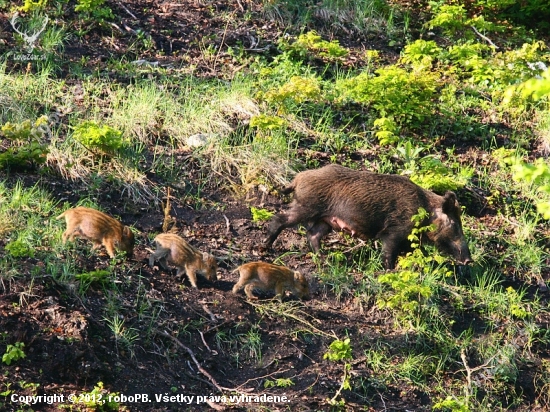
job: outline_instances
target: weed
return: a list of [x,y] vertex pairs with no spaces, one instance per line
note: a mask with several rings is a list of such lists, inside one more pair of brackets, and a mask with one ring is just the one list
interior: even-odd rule
[[242,349],[247,355],[249,359],[253,359],[260,365],[262,361],[262,338],[259,327],[254,326],[249,329],[247,333],[241,336],[242,345]]
[[95,385],[93,390],[89,392],[84,392],[78,395],[78,402],[83,404],[88,408],[93,408],[93,410],[98,411],[104,412],[111,411],[116,411],[120,410],[120,404],[113,399],[118,397],[119,393],[112,393],[107,391],[104,387],[103,382],[99,382]]
[[99,23],[103,23],[105,19],[106,20],[112,19],[114,16],[111,9],[108,7],[104,6],[106,0],[77,0],[77,4],[75,7],[75,12],[81,14],[84,19],[90,21],[95,21]]
[[0,155],[0,169],[3,168],[7,169],[12,168],[21,169],[34,168],[45,162],[48,151],[47,145],[42,141],[49,130],[46,116],[42,116],[33,123],[28,119],[20,123],[13,123],[7,122],[1,127],[0,135],[9,141],[10,145]]
[[124,144],[121,132],[107,125],[100,125],[92,121],[86,121],[74,127],[73,138],[90,150],[94,152],[98,151],[102,154],[113,154],[122,148]]
[[257,223],[269,220],[274,214],[274,212],[269,211],[265,209],[259,209],[251,206],[250,210],[252,215],[252,218],[253,222]]
[[[350,339],[346,337],[343,341],[338,339],[334,340],[329,346],[329,350],[324,354],[323,358],[334,362],[352,360],[352,349],[350,343]],[[345,402],[343,398],[339,401],[336,400],[340,395],[342,391],[351,389],[350,376],[351,364],[344,361],[342,381],[340,387],[332,398],[327,400],[331,405],[338,406],[343,406]]]
[[85,294],[89,287],[93,284],[97,284],[103,287],[107,286],[110,281],[111,274],[111,270],[103,270],[99,269],[94,271],[78,274],[74,275],[75,279],[79,281],[79,294],[81,295]]
[[26,357],[25,353],[23,351],[24,346],[25,346],[23,342],[16,342],[14,345],[8,344],[5,352],[2,357],[2,361],[8,365],[9,365],[13,362],[17,361]]
[[291,379],[285,378],[279,378],[274,381],[272,380],[266,379],[264,383],[264,388],[269,388],[276,387],[287,388],[295,385],[295,384]]
[[130,351],[133,356],[133,346],[135,341],[139,339],[139,335],[138,331],[134,328],[125,327],[125,320],[118,315],[116,315],[111,319],[103,318],[111,330],[115,339],[116,344],[118,349],[119,344],[125,349]]

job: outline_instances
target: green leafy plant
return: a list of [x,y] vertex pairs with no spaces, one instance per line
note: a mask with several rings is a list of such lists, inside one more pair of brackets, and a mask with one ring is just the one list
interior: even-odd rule
[[343,340],[343,341],[338,339],[334,340],[329,346],[329,350],[323,355],[323,358],[335,362],[342,360],[352,359],[352,350],[349,337]]
[[17,258],[28,257],[34,257],[35,251],[34,247],[31,246],[26,240],[22,239],[17,239],[6,244],[5,248],[8,253],[13,257]]
[[434,101],[436,89],[440,81],[438,76],[434,73],[426,71],[413,71],[409,72],[399,66],[387,66],[376,71],[377,76],[372,77],[369,73],[362,73],[354,77],[336,82],[335,87],[337,94],[337,101],[343,101],[350,100],[376,109],[381,118],[390,118],[398,125],[408,125],[416,127],[421,126],[426,118],[434,112]]
[[[404,144],[400,145],[396,148],[396,152],[400,158],[404,160],[404,173],[410,175],[411,180],[420,186],[426,189],[442,193],[448,190],[456,190],[465,186],[469,181],[473,175],[474,169],[460,165],[457,166],[458,170],[447,166],[440,160],[432,155],[420,156],[424,148],[416,145],[409,141]],[[447,152],[452,156],[452,151]]]
[[92,284],[96,284],[102,287],[107,285],[110,281],[111,271],[98,269],[93,271],[74,275],[76,276],[74,278],[80,282],[79,293],[85,293]]
[[279,46],[283,51],[287,51],[292,57],[304,60],[307,58],[318,58],[327,61],[337,61],[348,54],[348,50],[342,47],[337,40],[328,41],[324,40],[314,31],[312,31],[299,35],[295,41],[291,42],[284,38],[280,43]]
[[285,388],[292,386],[296,384],[290,379],[286,378],[279,378],[275,380],[275,381],[267,379],[264,383],[264,388],[280,387]]
[[2,357],[2,361],[8,365],[15,361],[17,361],[26,357],[25,353],[23,351],[24,346],[25,346],[23,342],[17,342],[13,345],[7,345],[6,351]]
[[108,7],[104,6],[106,0],[77,0],[77,4],[75,7],[75,11],[83,16],[87,20],[94,20],[101,23],[105,20],[112,19],[114,16],[111,9]]
[[444,4],[438,5],[436,4],[434,16],[426,25],[431,29],[435,27],[440,27],[449,36],[459,36],[463,38],[471,39],[475,36],[475,32],[472,27],[479,31],[492,31],[496,32],[504,30],[504,26],[487,21],[483,15],[477,15],[472,18],[468,17],[468,12],[463,4]]
[[[526,163],[522,162],[515,158],[510,158],[508,162],[512,163],[513,178],[517,181],[526,181],[540,186],[538,190],[550,197],[550,166],[546,163],[544,159],[540,158],[533,164]],[[550,219],[550,200],[544,200],[537,203],[537,211],[542,214],[545,219]]]
[[250,119],[250,126],[255,127],[261,130],[274,130],[281,129],[288,124],[286,120],[280,117],[276,116],[271,116],[263,114],[255,116]]
[[464,402],[449,395],[447,398],[441,401],[435,403],[433,407],[434,410],[448,410],[452,412],[469,412],[472,410],[468,406],[467,402]]
[[112,154],[120,150],[124,145],[124,141],[122,138],[122,132],[119,131],[108,125],[100,125],[92,121],[86,121],[74,127],[73,138],[89,149],[92,150],[98,150],[103,154]]
[[375,135],[378,139],[381,145],[387,145],[395,143],[399,140],[399,127],[392,116],[388,117],[377,118],[374,122],[374,126],[377,130],[375,133]]
[[23,6],[22,6],[18,9],[24,12],[29,13],[35,11],[41,10],[45,8],[48,2],[48,0],[39,0],[35,1],[31,0],[25,0]]
[[386,273],[379,276],[379,282],[390,287],[391,292],[380,295],[376,302],[379,308],[389,308],[398,310],[399,314],[406,318],[419,316],[422,307],[434,293],[435,286],[434,281],[451,275],[452,273],[443,266],[445,258],[435,252],[425,257],[420,248],[423,233],[436,229],[434,225],[423,226],[422,224],[430,214],[424,209],[420,207],[418,213],[411,218],[415,225],[408,238],[414,251],[399,259],[399,271]]
[[[328,351],[322,357],[333,362],[352,360],[352,349],[349,337],[343,340],[335,339],[329,346]],[[344,398],[339,401],[336,400],[343,390],[347,390],[351,389],[350,374],[351,368],[351,364],[345,361],[343,368],[343,375],[340,387],[332,398],[327,400],[331,405],[338,406],[343,406],[345,403]]]
[[435,41],[428,41],[419,39],[414,42],[405,46],[401,56],[400,61],[415,65],[420,68],[426,67],[430,67],[435,59],[439,57],[442,53],[442,50]]
[[307,101],[318,101],[321,97],[321,90],[319,82],[315,77],[304,77],[294,76],[286,83],[274,90],[271,90],[265,93],[264,98],[267,102],[272,104],[281,105],[285,108],[288,109],[294,105],[303,103]]
[[[6,139],[6,150],[0,153],[0,169],[5,168],[11,168],[24,169],[33,168],[45,162],[48,151],[48,145],[42,142],[49,129],[47,124],[48,120],[47,116],[40,116],[34,123],[29,120],[26,120],[20,123],[14,123],[8,122],[3,125],[0,131],[0,136]],[[0,150],[2,149],[2,145],[0,145]]]
[[260,222],[269,220],[274,214],[274,212],[269,211],[265,209],[261,209],[253,207],[250,208],[251,211],[253,222],[258,223]]
[[120,394],[117,392],[111,393],[104,389],[104,385],[103,382],[99,382],[95,385],[93,390],[89,392],[84,392],[78,397],[87,408],[93,408],[93,410],[100,412],[116,411],[120,410],[120,403],[113,400]]

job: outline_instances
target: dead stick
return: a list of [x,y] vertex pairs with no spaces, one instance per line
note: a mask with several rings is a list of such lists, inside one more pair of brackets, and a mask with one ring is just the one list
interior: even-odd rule
[[226,222],[226,233],[230,233],[230,222],[226,215],[224,213],[223,216]]
[[118,2],[118,5],[126,11],[133,19],[137,20],[138,19],[127,7],[126,8],[122,2]]
[[216,323],[218,321],[215,315],[206,305],[207,304],[202,304],[202,307],[205,312],[209,315],[212,321],[212,322]]
[[166,203],[164,209],[164,217],[163,226],[162,228],[164,233],[166,233],[168,229],[168,226],[171,220],[170,213],[170,187],[167,187],[167,198]]
[[209,379],[212,384],[222,393],[223,393],[224,388],[220,387],[216,380],[210,375],[211,374],[202,367],[196,358],[192,350],[188,347],[182,343],[176,338],[171,335],[166,331],[162,331],[161,333],[172,340],[180,347],[186,351],[190,356],[200,372]]
[[213,353],[213,352],[206,342],[204,338],[204,336],[202,332],[200,331],[197,332],[200,334],[202,341],[205,346],[209,351],[209,352]]
[[499,47],[494,44],[490,39],[479,32],[474,26],[470,26],[473,31],[480,37],[484,40],[486,41],[492,46],[496,49],[499,49]]

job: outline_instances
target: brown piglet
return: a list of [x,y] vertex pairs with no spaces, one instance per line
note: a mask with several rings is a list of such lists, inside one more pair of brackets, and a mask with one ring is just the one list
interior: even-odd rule
[[65,218],[67,228],[63,234],[63,243],[78,237],[93,241],[93,249],[97,249],[103,245],[106,249],[109,256],[112,258],[116,257],[115,248],[127,253],[127,257],[131,257],[133,253],[134,241],[134,236],[130,228],[112,217],[95,209],[84,207],[77,207],[68,210],[55,218],[58,219]]
[[282,301],[283,295],[287,289],[300,298],[309,298],[309,285],[304,275],[299,272],[290,269],[286,267],[263,262],[251,262],[242,265],[233,271],[234,273],[238,271],[240,275],[239,281],[233,286],[232,293],[237,293],[244,288],[246,295],[249,299],[258,299],[252,293],[254,289],[259,289],[265,291],[273,291],[277,294],[275,297]]
[[217,262],[215,257],[205,252],[201,253],[195,248],[178,235],[167,233],[157,235],[153,241],[156,246],[156,251],[149,256],[149,265],[152,267],[157,259],[160,265],[164,270],[168,270],[167,261],[177,267],[177,276],[181,277],[184,271],[185,272],[193,288],[197,288],[197,273],[202,274],[208,281],[217,280],[216,269],[217,271]]

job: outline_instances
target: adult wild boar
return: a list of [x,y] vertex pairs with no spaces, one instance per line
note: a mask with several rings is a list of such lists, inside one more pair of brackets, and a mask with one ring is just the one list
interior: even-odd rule
[[423,189],[404,176],[357,171],[337,165],[329,165],[318,169],[305,171],[297,174],[291,184],[282,190],[285,195],[294,192],[294,198],[287,212],[275,215],[270,224],[265,245],[269,248],[283,229],[299,224],[306,226],[308,240],[314,252],[319,252],[321,239],[332,230],[344,231],[363,239],[379,239],[382,243],[382,252],[383,264],[386,269],[393,269],[399,253],[411,249],[408,237],[415,225],[410,218],[418,213],[419,208],[423,208],[429,212],[430,216],[423,224],[434,224],[436,229],[426,234],[427,238],[432,241],[441,252],[451,255],[460,265],[472,262],[467,242],[464,236],[460,217],[461,211],[455,193],[448,191],[443,197]]

